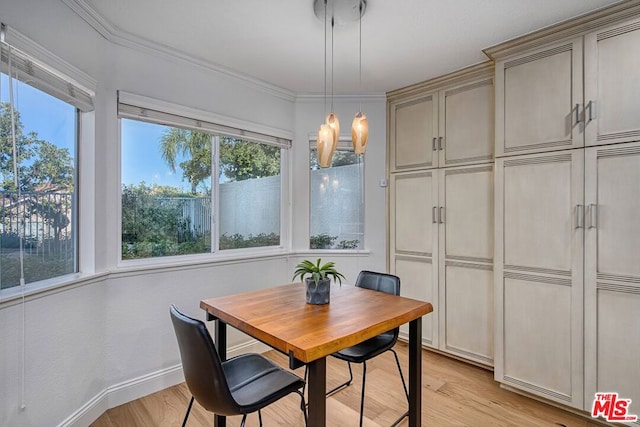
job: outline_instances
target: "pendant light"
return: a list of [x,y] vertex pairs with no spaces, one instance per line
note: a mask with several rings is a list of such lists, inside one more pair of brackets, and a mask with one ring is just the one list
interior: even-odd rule
[[[362,111],[362,107],[360,102],[360,111],[356,114],[352,123],[352,141],[355,155],[364,154],[368,138],[368,121],[365,114]],[[363,8],[363,2],[360,0],[359,5],[359,89],[361,90],[362,73],[361,60],[361,42],[362,38],[361,31],[361,24]]]
[[334,138],[333,142],[334,148],[334,152],[337,147],[339,138],[340,130],[340,125],[339,120],[337,114],[333,111],[334,79],[334,32],[335,20],[332,10],[331,27],[331,112],[327,115],[326,120],[326,124],[330,126],[334,133]]
[[[338,137],[336,133],[336,127],[339,133],[339,122],[336,115],[331,112],[327,117],[325,123],[322,124],[318,132],[317,145],[317,152],[318,162],[320,167],[330,167],[331,165],[334,152],[337,147],[337,143]],[[326,32],[327,16],[327,0],[324,0],[324,109],[326,112],[326,70],[327,36]]]

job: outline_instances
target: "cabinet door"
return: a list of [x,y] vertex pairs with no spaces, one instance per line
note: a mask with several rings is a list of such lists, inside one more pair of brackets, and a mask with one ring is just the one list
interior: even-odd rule
[[493,289],[493,225],[494,221],[493,178],[493,165],[486,166],[458,167],[440,171],[440,187],[439,198],[442,209],[439,213],[440,228],[439,233],[439,303],[440,349],[492,367],[494,346],[493,337],[494,322]]
[[638,214],[640,210],[640,142],[613,146],[589,148],[586,152],[586,178],[585,288],[585,409],[590,410],[596,392],[618,392],[621,398],[633,399],[632,413],[639,414],[640,390],[640,365],[638,358],[640,347],[640,225]]
[[496,156],[519,154],[547,151],[583,146],[582,73],[582,38],[577,38],[503,61],[499,61],[496,66]]
[[496,332],[495,377],[500,382],[567,405],[583,408],[583,263],[584,211],[582,203],[584,183],[584,149],[563,152],[498,159],[496,163],[496,225],[495,280]]
[[397,171],[412,169],[433,167],[437,165],[436,148],[438,129],[437,115],[438,109],[438,102],[437,93],[423,95],[419,98],[391,104],[390,109],[390,164],[392,170]]
[[[390,270],[401,278],[401,295],[433,303],[436,313],[438,292],[437,288],[438,260],[437,188],[436,171],[424,171],[391,175],[390,209]],[[438,343],[437,326],[437,318],[433,315],[423,317],[423,344],[436,347]]]
[[640,52],[640,21],[637,20],[609,27],[587,35],[585,39],[585,97],[586,145],[597,145],[640,140]]
[[440,91],[440,102],[439,127],[441,135],[438,139],[439,166],[447,166],[478,163],[486,163],[492,161],[495,143],[494,132],[494,95],[493,78],[479,81],[446,90]]

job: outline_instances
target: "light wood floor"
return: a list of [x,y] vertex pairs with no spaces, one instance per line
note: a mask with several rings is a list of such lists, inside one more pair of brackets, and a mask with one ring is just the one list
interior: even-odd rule
[[[502,389],[493,379],[493,373],[423,349],[423,389],[422,426],[470,426],[474,427],[495,426],[603,426],[588,419]],[[190,397],[187,386],[183,383],[109,410],[94,423],[92,427],[167,426],[180,426]],[[389,426],[406,408],[406,401],[392,354],[388,352],[370,361],[367,365],[367,382],[365,404],[365,426]],[[328,426],[357,426],[361,381],[361,366],[354,364],[354,384],[328,398],[327,405]],[[263,410],[263,422],[265,426],[304,426],[299,396],[292,394]],[[338,384],[349,376],[344,362],[328,358],[328,387]],[[188,427],[213,426],[213,415],[203,409],[195,402],[187,423]],[[396,345],[405,374],[408,370],[406,344],[400,342]],[[287,366],[286,357],[277,352],[272,351],[265,354],[283,366]],[[247,420],[247,426],[258,426],[258,414],[250,414]],[[228,418],[227,426],[239,426],[241,416]],[[303,368],[295,372],[303,376]],[[408,425],[405,418],[401,426]]]

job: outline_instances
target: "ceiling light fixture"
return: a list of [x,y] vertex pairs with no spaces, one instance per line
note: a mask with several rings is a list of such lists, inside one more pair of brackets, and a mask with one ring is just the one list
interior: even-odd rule
[[[336,147],[334,145],[334,140],[337,140],[334,129],[327,123],[332,112],[327,117],[325,123],[321,124],[318,134],[317,143],[317,156],[320,167],[327,167],[331,166],[333,155]],[[323,0],[324,4],[324,86],[324,111],[326,111],[326,60],[327,43],[326,32],[327,10],[327,0]]]
[[[359,155],[364,154],[366,147],[368,136],[368,121],[365,114],[362,111],[362,104],[360,101],[360,110],[356,114],[352,123],[352,141],[355,155]],[[362,19],[364,0],[360,0],[359,3],[359,90],[361,93],[362,87],[362,56],[361,52],[362,38]]]
[[[361,19],[366,7],[366,0],[314,0],[314,12],[318,18],[323,19],[324,25],[324,108],[326,112],[327,96],[327,10],[330,9],[331,15],[331,109],[318,132],[317,145],[318,162],[321,167],[331,167],[333,155],[337,147],[340,133],[340,126],[338,117],[333,108],[333,86],[334,54],[333,50],[334,44],[333,40],[335,23],[350,21],[357,19],[360,21],[360,88],[361,86]],[[356,115],[352,124],[352,136],[355,154],[363,154],[368,136],[368,123],[365,115],[360,110]]]

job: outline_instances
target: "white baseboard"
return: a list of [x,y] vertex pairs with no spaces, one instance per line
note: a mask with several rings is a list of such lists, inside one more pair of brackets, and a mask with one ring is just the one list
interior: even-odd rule
[[[96,395],[59,424],[58,427],[81,427],[88,426],[109,409],[173,386],[184,381],[182,366],[179,364],[174,366],[160,370],[126,381],[108,387]],[[264,344],[254,340],[229,348],[227,352],[228,358],[247,353],[261,353],[272,349]]]

